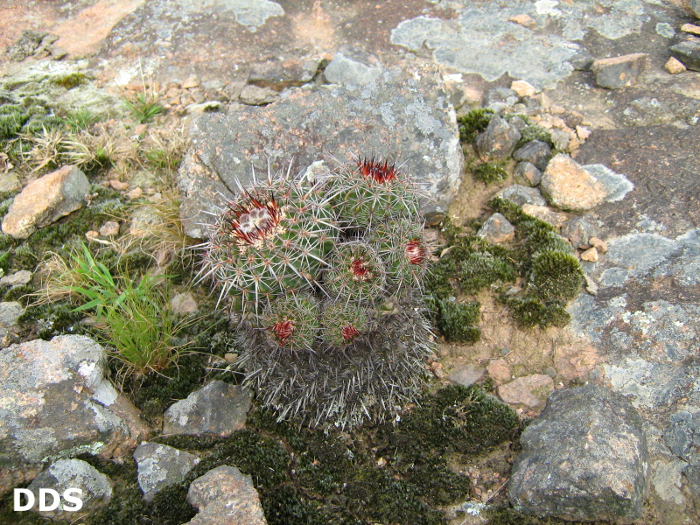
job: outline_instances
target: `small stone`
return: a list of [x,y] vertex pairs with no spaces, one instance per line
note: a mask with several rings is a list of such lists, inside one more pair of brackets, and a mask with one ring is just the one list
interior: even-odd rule
[[443,364],[437,361],[433,361],[430,365],[431,370],[435,376],[435,377],[439,379],[443,379],[446,375],[443,369]]
[[696,35],[700,35],[700,26],[692,24],[687,23],[682,25],[680,29],[682,31]]
[[[13,302],[0,302],[0,327],[8,329],[16,327],[18,319],[24,312],[24,309],[19,302],[11,301]],[[0,283],[1,285],[6,283]]]
[[677,59],[687,68],[696,71],[700,71],[700,40],[688,40],[675,45],[669,48],[673,57]]
[[616,57],[596,60],[593,64],[591,68],[595,76],[596,84],[601,87],[611,89],[618,89],[634,85],[646,64],[648,56],[646,53],[637,53]]
[[48,225],[82,207],[86,197],[90,192],[90,183],[83,172],[75,166],[68,165],[29,183],[14,199],[2,223],[2,232],[17,239],[24,239],[28,237],[38,229]]
[[525,204],[529,204],[539,206],[544,206],[547,204],[541,193],[538,189],[516,184],[505,188],[496,194],[496,196],[521,206]]
[[517,80],[511,83],[511,89],[517,93],[521,98],[534,96],[537,93],[536,88],[529,83],[523,80]]
[[592,247],[582,252],[580,256],[581,260],[588,262],[598,262],[599,256],[597,249],[594,247]]
[[123,182],[115,179],[111,179],[110,181],[109,179],[109,185],[114,189],[118,191],[122,191],[127,190],[129,186],[128,182]]
[[195,76],[189,78],[181,85],[182,89],[189,89],[196,88],[200,86],[200,82]]
[[235,466],[223,465],[210,471],[193,481],[188,490],[187,501],[201,511],[187,524],[192,525],[215,525],[219,524],[254,525],[266,525],[266,521],[257,491],[255,489],[250,475],[243,475]]
[[194,313],[198,310],[198,305],[192,293],[190,291],[185,293],[181,293],[172,298],[170,303],[172,312],[177,315],[188,315]]
[[594,219],[589,215],[584,215],[571,218],[562,226],[561,234],[568,239],[575,248],[582,249],[588,249],[591,245],[589,239],[593,238],[598,233],[598,227]]
[[103,237],[111,237],[115,236],[119,234],[120,226],[118,222],[114,221],[107,221],[99,230],[99,235]]
[[252,394],[249,390],[217,380],[194,392],[185,399],[177,402],[169,407],[164,414],[163,434],[205,435],[212,434],[225,437],[245,426],[245,419],[252,402]]
[[500,213],[494,213],[482,226],[477,233],[477,236],[482,238],[492,243],[504,243],[513,239],[515,235],[515,229],[511,223]]
[[94,230],[91,230],[85,233],[85,235],[86,240],[90,242],[97,242],[100,236],[99,232]]
[[195,114],[213,112],[219,111],[221,108],[221,102],[215,100],[211,100],[200,103],[190,104],[186,107],[187,114]]
[[484,376],[485,369],[471,364],[464,364],[454,368],[449,372],[448,377],[451,381],[464,387],[468,387],[477,382]]
[[151,502],[157,493],[168,487],[182,482],[190,471],[199,463],[200,459],[194,455],[166,445],[142,442],[134,451],[133,456],[138,468],[138,483],[143,493],[144,501]]
[[274,102],[278,100],[280,96],[278,92],[268,88],[263,88],[253,85],[246,85],[242,90],[239,97],[241,102],[247,105],[258,106],[266,105]]
[[492,361],[488,364],[486,369],[488,374],[494,381],[498,385],[506,382],[511,380],[512,373],[508,364],[504,359],[497,359]]
[[584,211],[602,204],[607,196],[607,192],[604,185],[594,177],[581,166],[567,155],[558,153],[549,163],[542,177],[540,187],[547,201],[553,206],[566,210]]
[[[68,488],[81,489],[80,499],[83,507],[77,512],[78,516],[94,510],[107,504],[111,500],[113,492],[112,488],[113,484],[109,477],[101,473],[87,462],[77,459],[60,459],[38,475],[27,488],[34,493],[35,501],[40,501],[40,489],[52,489],[61,494]],[[61,501],[58,508],[52,511],[38,511],[41,516],[59,519],[77,518],[76,512],[64,508],[65,504]]]
[[33,275],[31,271],[25,270],[20,270],[10,275],[4,276],[0,279],[0,285],[7,286],[14,286],[28,284],[31,280]]
[[143,195],[143,191],[142,188],[138,187],[133,189],[126,193],[126,195],[129,199],[134,200],[139,198]]
[[521,137],[521,133],[501,117],[493,116],[485,132],[478,135],[476,142],[476,146],[480,159],[485,162],[506,160],[512,153],[517,143]]
[[687,70],[686,66],[681,62],[677,59],[671,56],[667,61],[664,66],[667,71],[671,74],[678,74],[683,72]]
[[550,137],[555,148],[561,151],[567,150],[569,148],[571,140],[571,136],[568,132],[558,129],[551,132]]
[[588,139],[591,134],[591,132],[588,128],[581,126],[576,126],[575,128],[576,134],[581,141],[584,141]]
[[597,237],[591,237],[588,242],[591,246],[596,248],[599,253],[602,254],[606,253],[608,249],[607,243]]
[[516,23],[520,25],[529,29],[534,29],[536,25],[536,21],[532,17],[527,14],[521,14],[511,17],[508,21]]
[[533,164],[540,170],[544,170],[551,156],[551,148],[547,143],[537,140],[531,140],[513,152],[513,156],[514,160],[531,162]]
[[521,377],[498,387],[498,395],[505,403],[516,405],[520,404],[530,408],[536,409],[544,406],[548,396],[554,391],[554,384],[552,378],[544,374],[535,374]]
[[514,171],[514,176],[517,181],[522,180],[533,187],[539,185],[543,173],[532,163],[525,161],[518,163]]
[[586,291],[590,294],[594,296],[596,296],[599,288],[597,283],[587,274],[584,274],[585,286]]
[[511,107],[518,103],[520,98],[516,92],[510,88],[496,87],[487,91],[484,97],[483,105],[486,109],[490,109],[497,113],[501,112],[507,107]]
[[226,353],[224,356],[225,361],[230,364],[233,364],[238,358],[239,354],[237,353]]
[[527,214],[543,221],[558,229],[564,224],[568,218],[566,214],[554,211],[545,206],[537,206],[529,204],[522,204],[522,211]]
[[13,171],[2,172],[0,169],[0,192],[14,192],[19,190],[23,187],[18,177]]

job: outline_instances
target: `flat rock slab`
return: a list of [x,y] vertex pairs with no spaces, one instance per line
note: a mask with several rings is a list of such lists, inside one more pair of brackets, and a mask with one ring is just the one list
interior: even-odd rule
[[197,456],[165,445],[154,443],[141,443],[134,452],[133,456],[138,468],[138,482],[146,501],[152,501],[158,492],[167,487],[183,481],[188,472],[198,464],[200,460]]
[[418,66],[407,71],[386,70],[375,81],[363,86],[337,86],[313,92],[298,91],[281,101],[263,108],[240,107],[228,115],[218,114],[204,115],[195,122],[190,131],[192,145],[179,171],[179,185],[184,197],[181,210],[187,235],[200,238],[205,234],[200,223],[212,221],[206,212],[213,212],[237,191],[236,178],[245,186],[251,182],[251,164],[266,172],[268,160],[273,169],[286,170],[291,162],[293,172],[299,172],[316,161],[322,160],[332,169],[340,162],[352,162],[354,156],[379,156],[393,160],[430,194],[431,201],[425,200],[424,211],[446,210],[459,188],[462,153],[458,138],[456,116],[437,70],[434,66]]
[[641,516],[646,475],[648,467],[647,446],[640,417],[627,399],[600,386],[589,385],[572,389],[557,391],[550,397],[542,414],[526,428],[521,437],[523,451],[514,464],[508,487],[508,497],[516,509],[536,516],[588,521],[601,520],[637,519]]
[[615,89],[619,89],[636,84],[639,76],[646,66],[648,55],[644,53],[635,53],[633,54],[596,60],[591,67],[597,85],[604,88]]
[[106,353],[101,346],[87,336],[58,336],[50,341],[36,340],[10,346],[0,352],[0,494],[14,485],[33,478],[42,469],[46,460],[55,457],[87,452],[105,457],[123,457],[130,448],[147,436],[149,429],[140,421],[137,409],[105,379]]
[[246,415],[252,404],[252,394],[249,390],[217,380],[210,383],[203,388],[189,395],[185,400],[179,401],[167,409],[164,415],[163,434],[182,434],[193,435],[214,434],[224,437],[244,427]]
[[219,466],[193,481],[188,492],[187,501],[201,512],[186,525],[263,525],[267,523],[263,513],[258,494],[253,485],[251,476],[242,474],[236,467],[228,466]]

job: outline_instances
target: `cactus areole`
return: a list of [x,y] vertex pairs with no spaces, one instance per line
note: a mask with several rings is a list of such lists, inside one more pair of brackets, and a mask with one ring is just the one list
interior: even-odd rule
[[228,301],[238,313],[238,365],[246,374],[245,384],[258,390],[260,403],[278,409],[279,419],[297,419],[306,424],[352,426],[369,418],[379,420],[395,416],[401,405],[414,400],[425,380],[425,359],[433,352],[432,335],[423,311],[421,287],[429,252],[423,237],[423,222],[419,202],[420,192],[405,173],[390,162],[377,158],[364,158],[332,171],[326,168],[313,177],[266,174],[267,178],[239,191],[238,197],[224,204],[210,228],[208,241],[200,245],[203,253],[200,277],[212,281],[219,290],[220,303]]

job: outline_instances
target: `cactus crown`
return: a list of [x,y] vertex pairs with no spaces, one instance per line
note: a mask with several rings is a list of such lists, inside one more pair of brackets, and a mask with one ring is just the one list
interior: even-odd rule
[[357,424],[367,417],[384,418],[403,402],[412,400],[424,378],[423,360],[431,351],[431,332],[422,312],[421,284],[428,258],[417,191],[407,176],[391,162],[374,157],[357,159],[354,166],[343,166],[314,180],[306,178],[272,177],[245,190],[219,214],[204,249],[201,277],[209,277],[221,287],[221,297],[232,297],[232,304],[242,312],[239,365],[246,371],[246,384],[260,389],[262,402],[278,409],[281,418],[299,418],[310,424],[335,423],[342,426]]

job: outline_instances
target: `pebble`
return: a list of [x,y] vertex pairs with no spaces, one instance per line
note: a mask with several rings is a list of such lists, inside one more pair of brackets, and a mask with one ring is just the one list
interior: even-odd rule
[[109,181],[109,185],[114,189],[118,191],[123,191],[127,189],[128,189],[129,185],[127,182],[124,182],[114,179],[110,180]]
[[239,97],[241,102],[247,105],[258,106],[269,104],[279,99],[279,93],[269,88],[263,88],[253,85],[246,85],[242,90]]
[[31,280],[33,273],[27,270],[21,270],[11,274],[0,278],[0,285],[7,286],[12,286],[28,284]]
[[558,230],[568,218],[566,214],[554,211],[545,206],[539,206],[528,204],[523,204],[522,211],[526,214],[534,217],[548,223]]
[[607,58],[594,61],[591,69],[595,76],[595,82],[600,87],[612,89],[618,89],[631,86],[635,84],[640,74],[646,65],[648,57],[647,53],[635,53],[618,57]]
[[539,185],[543,173],[532,163],[526,161],[518,163],[514,171],[515,181],[522,180],[533,187]]
[[118,222],[114,221],[108,221],[99,229],[99,235],[103,237],[110,237],[118,235],[120,227]]
[[665,69],[671,74],[678,74],[683,72],[687,70],[684,64],[674,57],[670,57],[665,64]]
[[509,366],[507,362],[503,359],[497,359],[492,361],[488,364],[486,369],[488,374],[494,381],[498,385],[499,385],[510,380],[512,374]]
[[534,29],[536,25],[536,21],[530,16],[526,14],[521,14],[511,17],[508,21],[516,23],[520,25],[529,29]]
[[188,89],[195,88],[200,86],[200,81],[195,77],[190,77],[182,84],[182,88],[184,89]]
[[697,35],[700,35],[700,26],[695,25],[693,24],[687,23],[682,25],[680,29],[685,32]]
[[511,85],[511,89],[517,93],[521,97],[533,97],[536,93],[536,88],[529,83],[523,80],[515,80]]
[[549,163],[543,175],[540,185],[542,192],[551,205],[566,210],[585,211],[603,203],[607,194],[605,186],[582,167],[582,166],[565,154],[557,154]]
[[589,138],[591,134],[591,130],[585,127],[581,126],[576,126],[575,128],[576,134],[581,141],[585,141]]
[[599,256],[597,249],[594,247],[592,247],[582,252],[580,256],[582,261],[591,262],[598,262]]
[[589,240],[589,244],[597,249],[598,252],[602,254],[606,253],[608,249],[607,243],[597,237],[591,237]]
[[139,198],[142,196],[143,192],[142,188],[138,187],[126,193],[126,196],[130,199],[134,200]]
[[515,228],[501,213],[495,213],[490,216],[477,233],[477,236],[482,238],[491,243],[503,243],[508,242],[515,237]]

